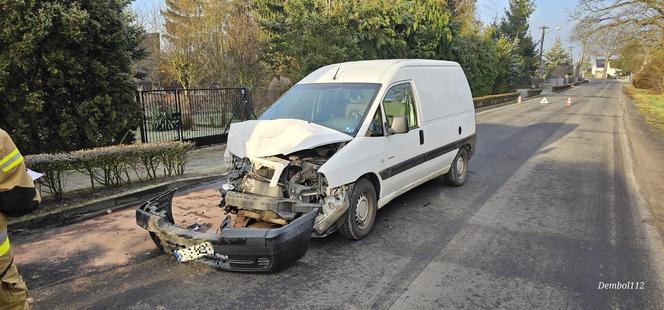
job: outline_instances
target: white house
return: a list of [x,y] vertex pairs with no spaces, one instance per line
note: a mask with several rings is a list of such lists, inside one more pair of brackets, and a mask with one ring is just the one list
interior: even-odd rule
[[[598,58],[594,60],[593,65],[591,69],[592,76],[596,78],[603,78],[606,69],[607,77],[614,77],[618,74],[618,69],[611,66],[612,59],[607,60],[602,58]],[[615,59],[612,60],[615,61]]]

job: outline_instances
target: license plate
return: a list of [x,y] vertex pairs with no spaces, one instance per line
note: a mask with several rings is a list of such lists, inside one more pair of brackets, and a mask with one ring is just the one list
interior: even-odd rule
[[192,261],[200,258],[205,256],[214,254],[214,250],[211,243],[207,242],[204,242],[199,244],[187,247],[182,249],[174,250],[174,255],[177,261],[181,263]]

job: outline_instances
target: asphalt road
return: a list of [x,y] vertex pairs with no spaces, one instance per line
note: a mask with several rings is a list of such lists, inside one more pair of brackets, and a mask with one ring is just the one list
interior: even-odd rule
[[[663,309],[661,284],[662,258],[656,252],[661,243],[644,223],[647,217],[631,168],[636,156],[626,147],[629,134],[623,125],[624,105],[618,81],[592,82],[548,97],[550,104],[540,104],[538,99],[478,114],[478,150],[470,163],[469,181],[461,188],[446,187],[440,179],[429,182],[396,199],[380,211],[372,234],[362,241],[352,242],[335,235],[314,240],[306,256],[289,269],[272,275],[221,272],[195,264],[177,264],[171,257],[153,252],[130,255],[123,264],[90,268],[89,262],[95,259],[95,247],[56,263],[45,257],[42,262],[21,263],[21,252],[16,258],[31,288],[35,309],[80,308],[165,309],[260,308],[427,309],[453,308],[606,309],[611,308],[644,309]],[[58,248],[58,242],[77,243],[76,235],[86,233],[78,226],[48,231],[50,242],[39,246]],[[600,283],[633,282],[644,289],[599,290]],[[19,251],[40,240],[40,235],[15,238]],[[104,223],[109,226],[115,221],[132,221],[131,217],[116,217],[112,213]],[[144,237],[131,248],[154,247]],[[573,107],[564,107],[566,97],[572,97]],[[109,234],[106,242],[115,242]]]

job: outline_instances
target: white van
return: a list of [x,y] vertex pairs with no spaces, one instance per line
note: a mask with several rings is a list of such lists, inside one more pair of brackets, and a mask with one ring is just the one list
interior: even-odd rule
[[[318,69],[296,84],[257,119],[231,125],[225,157],[230,165],[227,183],[223,185],[223,206],[229,216],[216,236],[203,238],[193,232],[185,237],[195,241],[182,246],[194,246],[203,241],[211,243],[214,253],[222,253],[226,263],[214,263],[221,269],[244,271],[276,271],[299,259],[307,250],[310,235],[324,236],[337,231],[346,238],[361,239],[370,234],[378,209],[399,195],[427,181],[442,175],[449,185],[460,186],[466,181],[469,160],[475,148],[475,113],[470,89],[461,67],[455,62],[427,60],[374,60],[335,64]],[[153,203],[154,211],[139,215],[145,217],[160,213],[158,203]],[[163,231],[164,227],[149,227],[145,218],[145,227],[152,232]],[[160,234],[160,240],[173,238]]]

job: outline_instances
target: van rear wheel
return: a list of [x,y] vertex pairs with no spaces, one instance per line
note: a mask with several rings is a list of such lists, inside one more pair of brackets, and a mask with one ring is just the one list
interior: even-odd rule
[[341,235],[346,238],[355,240],[359,240],[367,236],[371,231],[375,221],[377,210],[377,200],[375,190],[373,185],[368,179],[360,179],[354,186],[350,201],[350,205],[346,213],[341,219],[338,229]]
[[444,175],[444,179],[447,184],[454,186],[460,186],[464,184],[467,177],[468,167],[468,161],[469,157],[466,148],[461,147],[459,150],[451,165],[450,169],[448,173]]

